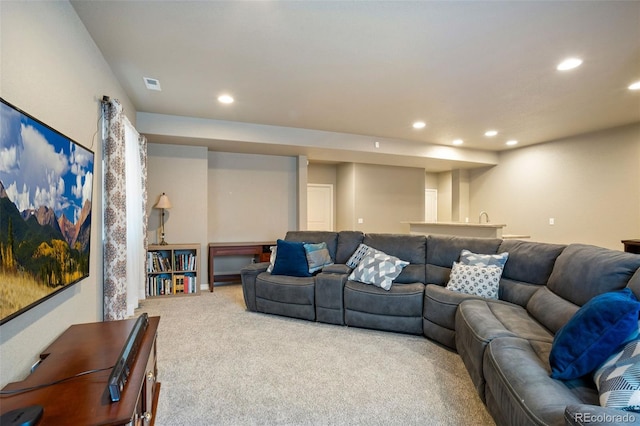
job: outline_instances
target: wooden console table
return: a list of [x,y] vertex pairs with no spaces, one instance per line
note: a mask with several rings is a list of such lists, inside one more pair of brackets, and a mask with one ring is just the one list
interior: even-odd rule
[[208,265],[209,287],[210,291],[214,292],[214,282],[228,282],[240,280],[240,274],[222,274],[214,275],[214,258],[217,256],[231,256],[250,255],[259,256],[259,261],[269,261],[270,255],[270,251],[269,247],[275,245],[275,242],[247,242],[243,243],[209,243],[209,260]]
[[38,389],[13,395],[0,395],[0,412],[4,414],[15,409],[36,405],[43,406],[43,414],[38,426],[55,425],[120,425],[149,426],[154,424],[160,387],[157,381],[156,338],[160,317],[150,317],[148,326],[142,340],[127,382],[124,387],[119,401],[112,403],[107,385],[111,371],[137,319],[81,324],[71,326],[47,348],[40,354],[40,364],[25,380],[8,384],[2,391],[13,390],[36,386],[71,377],[79,373],[96,369],[104,370],[80,376]]

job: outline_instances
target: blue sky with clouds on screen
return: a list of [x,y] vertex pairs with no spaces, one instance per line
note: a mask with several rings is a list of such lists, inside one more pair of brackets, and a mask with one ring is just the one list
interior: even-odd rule
[[41,206],[52,207],[59,218],[63,213],[71,221],[75,223],[86,200],[90,201],[93,184],[93,153],[54,131],[3,103],[0,104],[0,177],[9,198],[21,212],[27,209],[37,209]]

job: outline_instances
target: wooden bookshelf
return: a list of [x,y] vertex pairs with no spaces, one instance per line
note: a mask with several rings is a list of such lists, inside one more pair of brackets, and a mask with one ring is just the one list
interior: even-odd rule
[[200,244],[168,244],[166,245],[149,245],[147,251],[146,293],[147,297],[166,297],[198,295],[200,291],[200,274],[199,270],[200,254]]

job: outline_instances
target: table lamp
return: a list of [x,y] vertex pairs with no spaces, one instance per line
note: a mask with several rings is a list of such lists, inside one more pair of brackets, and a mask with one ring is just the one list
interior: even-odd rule
[[163,192],[158,201],[153,207],[162,210],[161,215],[161,236],[162,236],[161,240],[160,245],[165,245],[169,244],[165,240],[165,232],[164,225],[165,209],[169,209],[172,207],[169,199],[167,195]]

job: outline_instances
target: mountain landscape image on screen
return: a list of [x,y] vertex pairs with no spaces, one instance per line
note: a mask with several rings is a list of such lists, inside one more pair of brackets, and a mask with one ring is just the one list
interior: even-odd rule
[[93,183],[93,153],[25,113],[2,102],[0,114],[0,321],[5,321],[43,300],[52,294],[80,280],[89,274],[89,262],[92,210],[91,196]]

